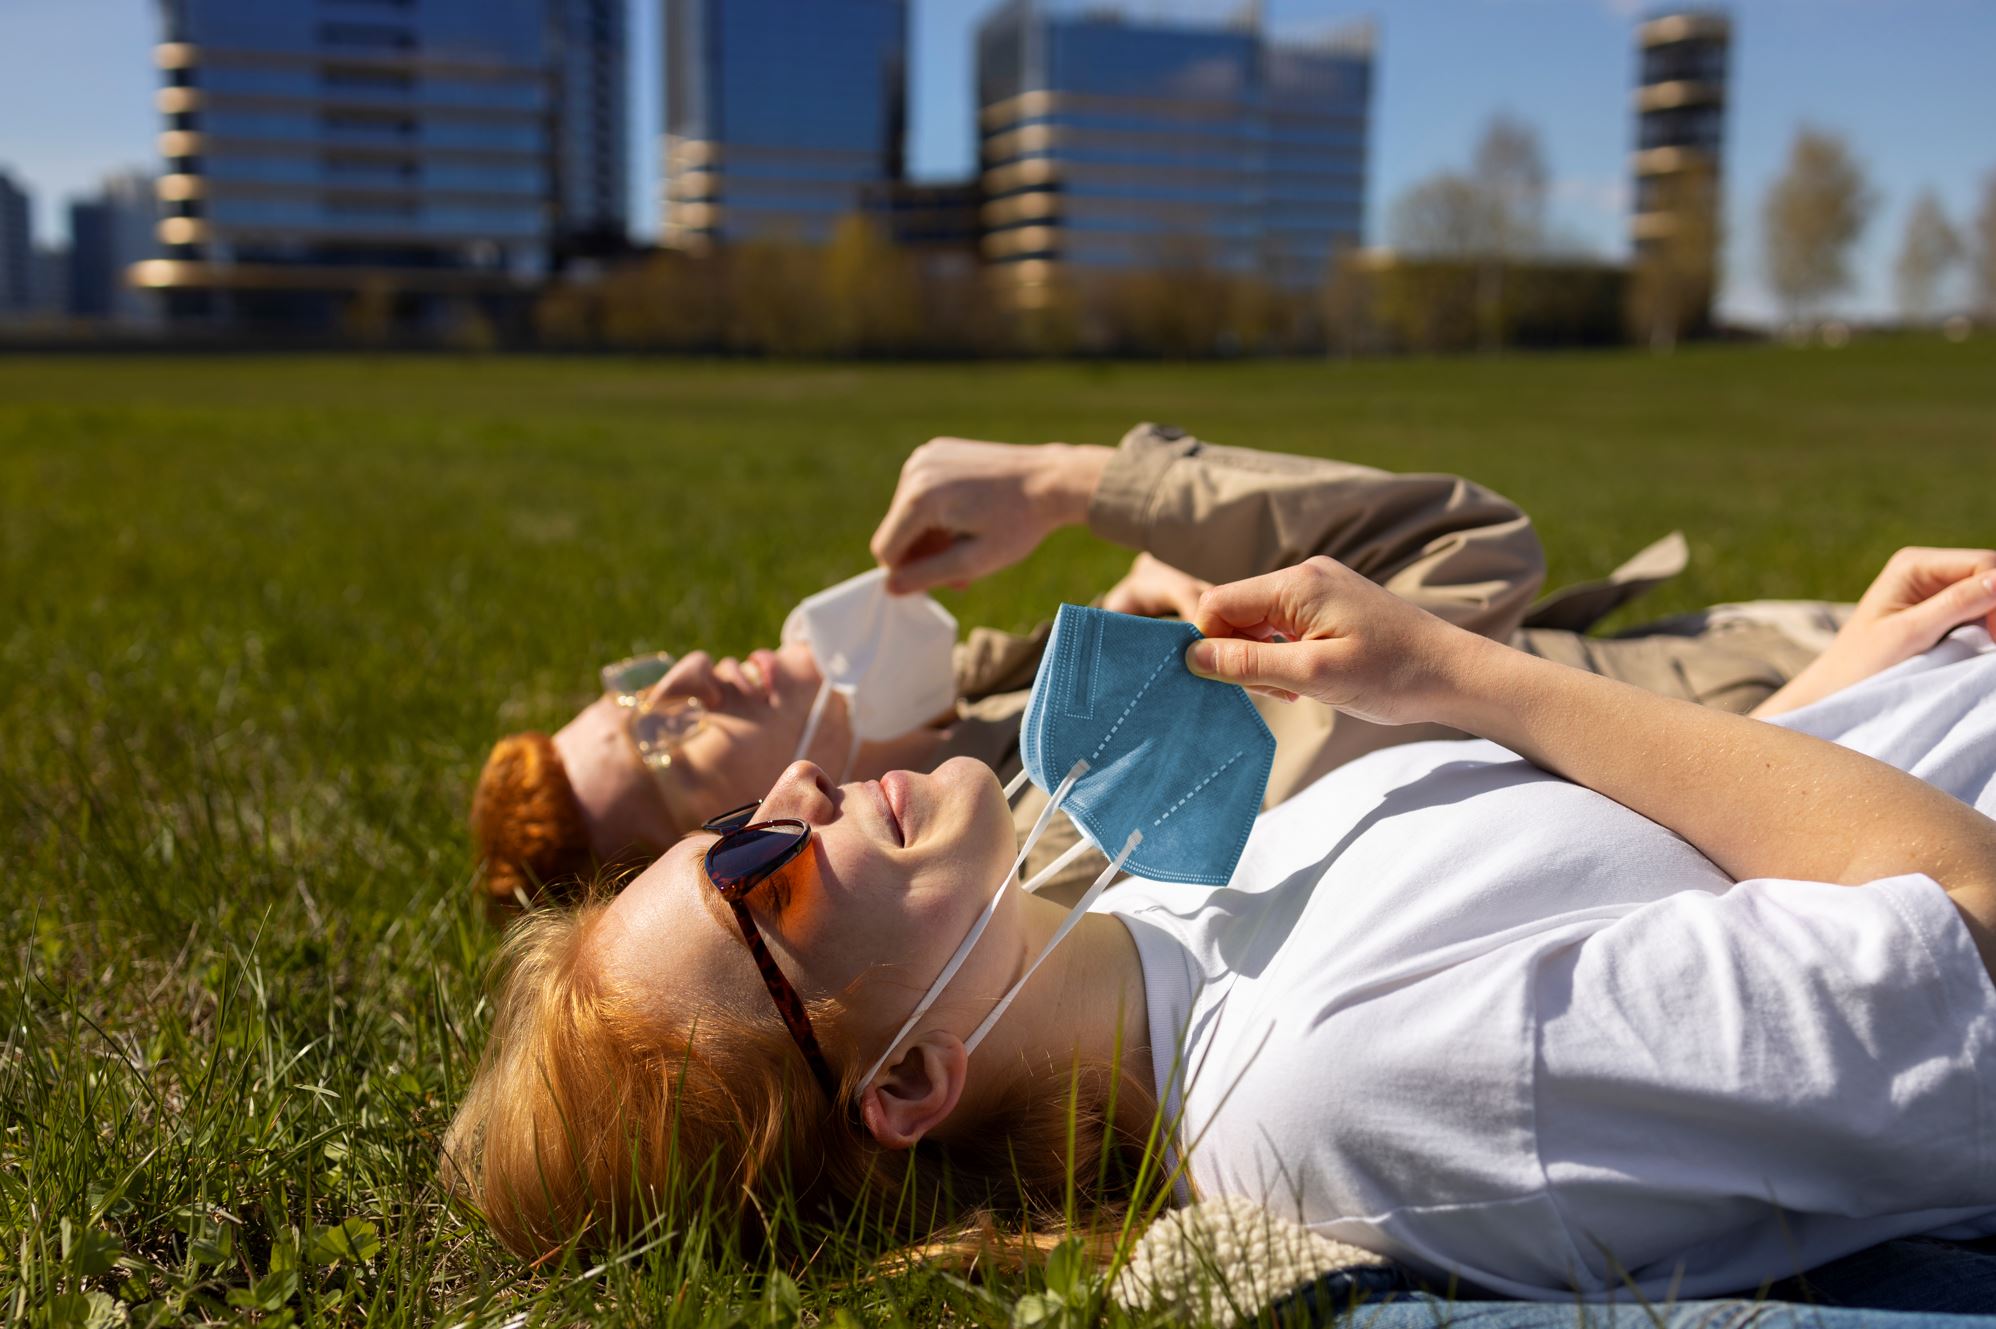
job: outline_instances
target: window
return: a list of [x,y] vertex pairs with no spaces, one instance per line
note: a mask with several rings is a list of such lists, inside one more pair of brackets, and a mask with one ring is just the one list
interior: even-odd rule
[[413,75],[402,71],[352,67],[326,66],[320,70],[321,85],[329,89],[399,92],[408,92],[414,89],[416,81]]
[[320,25],[318,35],[320,43],[325,46],[375,50],[411,50],[416,44],[414,33],[407,28],[381,24],[349,23],[325,23]]

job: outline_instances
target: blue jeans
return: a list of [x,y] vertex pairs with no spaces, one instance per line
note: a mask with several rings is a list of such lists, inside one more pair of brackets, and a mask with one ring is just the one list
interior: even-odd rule
[[1883,1243],[1774,1285],[1765,1294],[1647,1306],[1452,1299],[1425,1292],[1411,1276],[1391,1268],[1362,1269],[1335,1274],[1272,1307],[1269,1323],[1383,1329],[1637,1329],[1996,1329],[1996,1242],[1956,1243],[1933,1238],[1908,1238]]

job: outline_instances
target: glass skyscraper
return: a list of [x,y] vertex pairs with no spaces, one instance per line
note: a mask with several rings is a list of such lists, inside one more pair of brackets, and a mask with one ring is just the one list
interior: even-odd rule
[[629,241],[628,43],[627,0],[551,0],[556,108],[553,160],[558,243],[573,249],[617,249]]
[[1253,21],[1164,21],[1096,0],[1006,0],[980,28],[977,57],[986,256],[1019,304],[1031,306],[1065,273],[1199,264],[1297,289],[1322,282],[1335,253],[1360,242],[1365,196],[1372,57],[1369,29],[1360,29],[1312,42],[1270,41]]
[[906,0],[666,0],[665,45],[666,129],[664,156],[663,240],[691,251],[752,238],[780,238],[815,244],[827,238],[841,217],[862,210],[870,189],[900,178],[906,118],[905,78],[908,17]]
[[[160,91],[164,256],[134,268],[137,282],[166,292],[168,313],[177,317],[326,327],[358,292],[375,291],[401,325],[430,326],[463,301],[520,298],[540,278],[571,207],[591,224],[620,217],[622,135],[576,125],[571,104],[597,109],[587,81],[623,33],[591,22],[600,5],[571,0],[161,0]],[[622,97],[621,55],[611,61],[618,84],[604,98]],[[599,170],[588,158],[600,142],[611,164]],[[620,123],[623,110],[605,104],[597,120]]]
[[0,315],[14,314],[25,310],[33,303],[33,270],[35,257],[32,226],[32,200],[27,190],[16,183],[6,171],[0,169]]

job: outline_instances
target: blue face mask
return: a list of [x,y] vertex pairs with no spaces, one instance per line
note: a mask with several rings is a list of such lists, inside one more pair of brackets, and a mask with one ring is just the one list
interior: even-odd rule
[[860,1083],[870,1084],[963,966],[1056,810],[1064,809],[1086,837],[1021,886],[1030,893],[1095,844],[1110,860],[1059,927],[964,1042],[965,1054],[973,1052],[1032,977],[1122,868],[1156,880],[1216,885],[1229,881],[1260,808],[1276,743],[1242,688],[1195,677],[1184,666],[1185,651],[1200,634],[1188,624],[1062,605],[1021,724],[1024,771],[1006,792],[1009,798],[1030,776],[1051,798],[986,907]]
[[1260,807],[1274,756],[1275,739],[1239,686],[1197,678],[1184,667],[1185,650],[1201,635],[1189,624],[1063,604],[1057,616],[1022,722],[1022,757],[1031,780],[1050,792],[1082,762],[1086,763],[1061,807],[1101,851],[1113,857],[1135,831],[1142,841],[1127,860],[1128,871],[1159,881],[1220,885],[1230,879]]

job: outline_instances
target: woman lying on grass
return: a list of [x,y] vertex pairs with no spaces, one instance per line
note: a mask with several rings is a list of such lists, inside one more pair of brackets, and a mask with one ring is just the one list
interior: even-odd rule
[[1898,1235],[1996,1233],[1996,781],[1996,578],[1979,572],[1946,594],[1959,631],[1915,659],[1770,724],[1704,709],[1510,650],[1422,611],[1326,558],[1207,593],[1191,670],[1389,725],[1435,722],[1488,739],[1404,745],[1350,763],[1257,820],[1227,890],[1132,880],[1105,897],[1023,987],[972,1057],[965,1043],[1064,919],[1062,908],[1007,886],[980,944],[908,1033],[897,1032],[1005,875],[1016,848],[1006,801],[988,767],[969,761],[839,787],[808,761],[791,765],[750,816],[775,827],[690,834],[614,899],[532,916],[508,939],[489,1047],[445,1146],[446,1175],[522,1256],[619,1238],[661,1212],[709,1208],[757,1231],[787,1196],[835,1227],[862,1209],[944,1234],[993,1209],[1018,1218],[1059,1214],[1070,1180],[1110,1209],[1128,1195],[1087,1190],[1108,1145],[1179,1174],[1181,1195],[1241,1195],[1434,1277],[1526,1298],[1699,1296],[1752,1288]]
[[[1583,635],[1591,623],[1683,564],[1680,546],[1668,541],[1605,582],[1570,588],[1533,608],[1545,562],[1531,519],[1511,501],[1459,476],[1395,474],[1348,462],[1214,446],[1175,430],[1140,425],[1115,447],[1018,446],[939,438],[913,453],[873,545],[901,589],[975,580],[1021,559],[1057,527],[1083,524],[1103,539],[1142,551],[1128,576],[1104,594],[1102,605],[1117,612],[1188,617],[1204,589],[1327,555],[1454,624],[1520,648],[1690,701],[1742,712],[1768,701],[1823,649],[1842,610],[1822,605],[1731,606],[1615,639]],[[819,724],[808,724],[822,680],[810,650],[798,642],[735,659],[688,652],[659,677],[611,669],[613,686],[553,735],[517,733],[496,744],[479,780],[471,817],[486,893],[503,908],[611,865],[642,866],[716,812],[759,797],[794,758],[806,757],[844,778],[875,777],[893,769],[932,770],[953,756],[972,756],[1008,779],[1018,768],[1018,720],[1047,634],[1013,635],[977,628],[957,651],[953,710],[855,750],[844,700],[834,695]],[[1279,743],[1266,801],[1272,807],[1345,762],[1383,746],[1441,736],[1437,730],[1373,725],[1307,704],[1261,708]],[[1029,871],[1072,843],[1059,822]],[[1030,827],[1044,803],[1032,793],[1014,810],[1015,826]],[[1084,884],[1100,859],[1073,869]]]

